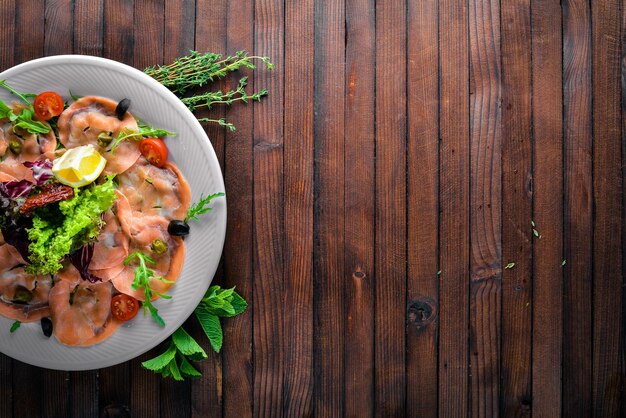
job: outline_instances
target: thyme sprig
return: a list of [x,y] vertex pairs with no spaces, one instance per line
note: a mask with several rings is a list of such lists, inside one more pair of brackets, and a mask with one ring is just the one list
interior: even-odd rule
[[233,103],[239,101],[246,103],[249,101],[260,101],[261,98],[268,95],[268,90],[266,89],[261,90],[250,95],[245,91],[248,81],[248,77],[245,76],[240,79],[236,89],[223,92],[221,90],[217,91],[209,92],[181,99],[181,100],[192,112],[202,108],[211,109],[212,105],[224,104],[229,106]]
[[268,57],[258,56],[251,56],[245,51],[238,51],[235,55],[224,57],[220,54],[212,53],[200,53],[196,51],[190,51],[189,55],[178,58],[171,63],[166,65],[148,67],[143,71],[175,93],[183,93],[188,89],[194,87],[200,87],[224,77],[230,73],[241,68],[256,69],[255,61],[260,61],[264,63],[267,69],[271,70],[273,66]]

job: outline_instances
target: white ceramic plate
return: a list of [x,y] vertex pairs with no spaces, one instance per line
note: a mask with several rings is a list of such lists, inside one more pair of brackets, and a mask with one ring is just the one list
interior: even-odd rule
[[[167,89],[144,73],[121,63],[97,57],[73,55],[64,55],[38,59],[21,64],[1,73],[0,78],[21,92],[34,93],[45,91],[56,91],[65,98],[70,98],[70,91],[75,95],[98,95],[117,100],[131,98],[131,113],[145,122],[177,133],[176,137],[167,140],[171,158],[180,168],[190,185],[192,192],[192,200],[196,201],[201,195],[224,191],[224,184],[219,164],[214,151],[203,129],[188,109]],[[226,200],[221,198],[213,202],[214,210],[192,225],[192,232],[186,240],[187,255],[180,278],[170,291],[171,300],[160,300],[155,303],[166,324],[164,328],[159,327],[149,316],[145,317],[140,313],[134,320],[119,328],[111,338],[96,346],[85,348],[68,347],[44,336],[38,323],[25,324],[13,334],[8,333],[12,321],[0,316],[0,352],[23,362],[42,367],[63,370],[85,370],[102,368],[128,361],[156,346],[174,332],[192,313],[207,289],[216,271],[223,247],[226,227]],[[8,103],[16,99],[2,88],[0,99]]]

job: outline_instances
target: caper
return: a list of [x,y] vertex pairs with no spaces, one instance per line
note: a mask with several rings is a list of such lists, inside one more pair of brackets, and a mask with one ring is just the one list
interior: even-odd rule
[[9,148],[13,153],[17,155],[21,153],[23,146],[22,141],[14,137],[10,139],[9,144]]
[[41,324],[42,330],[44,334],[46,337],[50,337],[52,335],[53,329],[53,325],[51,319],[47,317],[43,317],[42,319],[41,317]]
[[116,115],[119,120],[123,120],[125,115],[129,108],[131,103],[130,99],[126,98],[123,98],[118,104],[115,110]]
[[156,254],[163,254],[168,251],[168,247],[167,243],[160,239],[157,239],[152,242],[151,247],[152,252]]
[[33,296],[31,291],[24,287],[18,287],[13,297],[13,303],[24,304],[28,303],[32,300]]
[[98,136],[98,143],[100,147],[105,148],[113,141],[112,132],[101,132]]
[[168,226],[168,233],[173,236],[184,236],[188,235],[190,231],[190,227],[189,226],[186,222],[179,220],[171,220]]

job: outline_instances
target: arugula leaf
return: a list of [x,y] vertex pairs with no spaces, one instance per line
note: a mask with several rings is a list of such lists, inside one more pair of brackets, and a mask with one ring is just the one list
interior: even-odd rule
[[10,333],[14,333],[16,330],[20,328],[22,323],[19,321],[14,321],[10,329]]
[[135,276],[132,285],[133,290],[143,289],[145,297],[142,303],[144,311],[144,316],[148,310],[154,319],[160,327],[164,327],[165,323],[158,313],[158,309],[153,305],[151,300],[153,294],[157,295],[163,298],[168,299],[172,297],[155,291],[150,286],[150,279],[152,278],[166,282],[170,282],[162,277],[156,276],[154,271],[146,266],[148,264],[155,265],[156,263],[150,256],[138,251],[129,255],[124,261],[124,265],[128,266],[133,259],[138,259],[138,265],[135,270]]
[[33,115],[35,114],[33,106],[28,99],[30,97],[37,96],[30,94],[23,94],[18,92],[10,86],[4,80],[0,80],[0,87],[2,87],[18,97],[27,104],[27,107],[22,110],[19,115],[15,115],[14,111],[6,104],[0,100],[0,117],[7,118],[17,126],[27,131],[32,134],[46,134],[50,132],[50,127],[46,124],[40,121],[33,120]]
[[198,216],[206,213],[212,210],[212,208],[208,206],[212,199],[226,195],[222,191],[217,193],[213,194],[206,197],[201,197],[199,201],[195,204],[191,206],[185,219],[185,223],[191,220],[199,220]]
[[137,131],[132,130],[128,129],[122,131],[112,143],[110,148],[110,152],[113,153],[114,151],[121,142],[126,140],[133,139],[138,141],[144,138],[152,137],[161,138],[167,136],[175,136],[176,134],[172,132],[162,129],[155,128],[145,124],[139,123],[138,126],[139,130]]

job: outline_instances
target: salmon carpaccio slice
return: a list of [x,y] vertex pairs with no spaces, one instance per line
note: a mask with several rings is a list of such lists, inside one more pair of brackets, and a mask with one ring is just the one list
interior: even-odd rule
[[[166,293],[178,278],[181,272],[185,254],[185,248],[183,240],[179,237],[173,237],[166,231],[170,222],[161,216],[155,216],[145,215],[140,212],[132,210],[126,197],[118,189],[118,199],[116,205],[116,213],[124,231],[130,239],[129,253],[140,251],[148,255],[157,263],[148,267],[154,271],[156,277],[163,277],[166,281],[159,280],[155,278],[150,279],[150,288],[159,293]],[[111,280],[116,289],[122,293],[127,294],[141,300],[146,299],[143,289],[134,290],[132,287],[136,263],[131,263],[121,270],[118,274],[113,276]],[[169,249],[163,254],[154,254],[150,245],[157,239],[164,241]],[[151,299],[157,299],[156,295]]]
[[[77,270],[74,275],[70,273],[67,277],[75,276],[76,280],[59,279],[50,292],[49,300],[53,329],[53,334],[60,343],[71,346],[81,346],[92,345],[100,341],[98,337],[104,335],[109,336],[107,329],[109,325],[116,327],[115,323],[111,321],[111,301],[113,288],[110,282],[91,283],[81,280]],[[71,270],[73,266],[66,267]]]
[[[52,161],[55,157],[55,151],[57,144],[56,138],[52,130],[47,134],[38,136],[27,132],[23,130],[16,132],[10,124],[5,122],[0,128],[0,157],[3,161],[0,165],[0,181],[10,181],[14,179],[20,180],[25,179],[32,182],[34,181],[31,170],[23,165],[24,162],[31,162],[48,160]],[[9,149],[8,144],[12,139],[19,140],[22,144],[22,151],[17,156]]]
[[59,140],[67,149],[90,144],[94,146],[107,161],[104,174],[119,174],[124,172],[136,162],[140,155],[139,147],[135,141],[122,141],[112,153],[109,148],[112,144],[106,149],[101,147],[98,143],[98,135],[104,132],[115,138],[124,130],[138,131],[137,122],[128,111],[122,120],[117,119],[115,112],[117,105],[115,101],[106,98],[94,96],[87,96],[77,100],[64,110],[58,119]]
[[126,197],[132,210],[144,215],[161,216],[168,220],[184,219],[190,206],[191,194],[189,185],[175,164],[168,161],[162,169],[151,164],[142,156],[137,161],[131,168],[118,177],[119,187],[120,192]]

